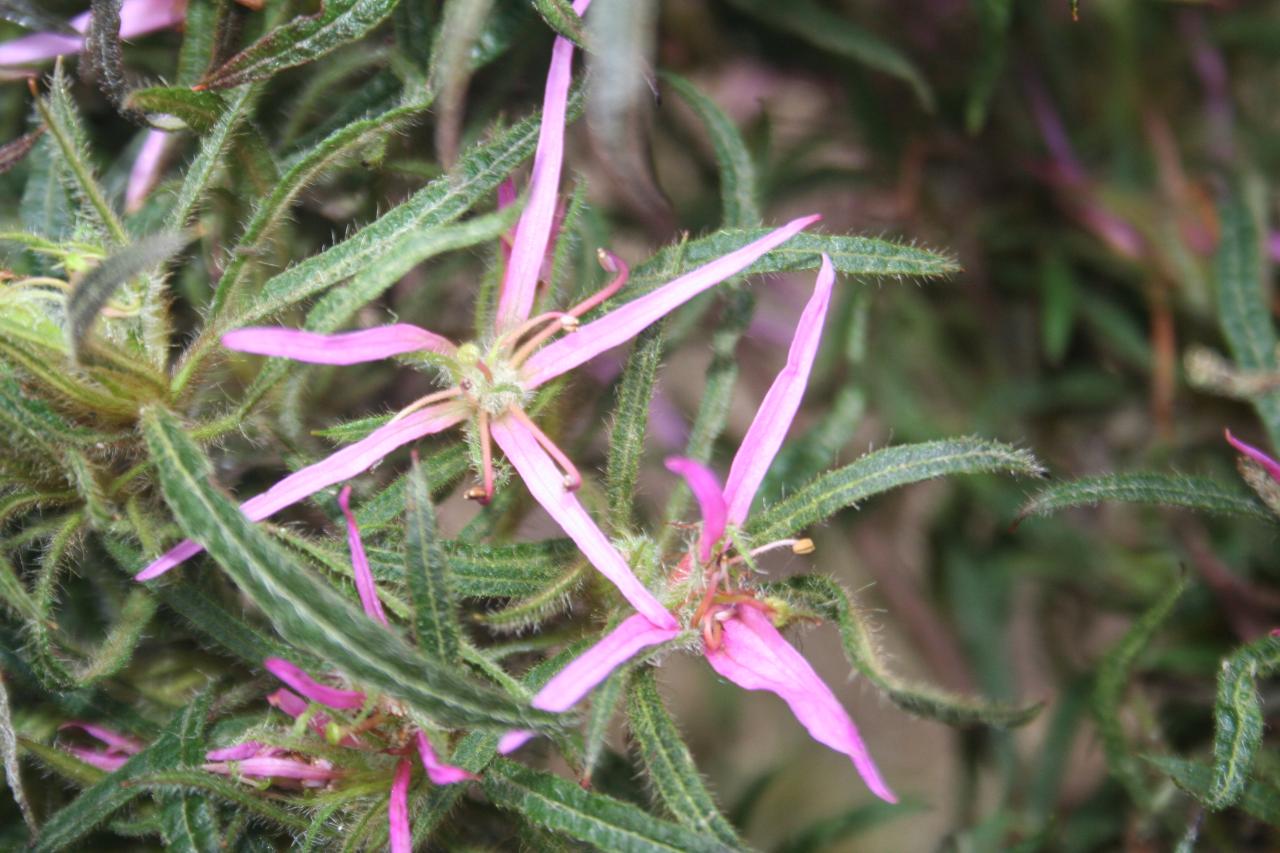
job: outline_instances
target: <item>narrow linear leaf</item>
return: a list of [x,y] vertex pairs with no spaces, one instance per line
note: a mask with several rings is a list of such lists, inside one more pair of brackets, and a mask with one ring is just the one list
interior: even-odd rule
[[[1172,778],[1175,783],[1203,803],[1209,803],[1214,783],[1214,772],[1212,768],[1202,763],[1166,756],[1146,756],[1145,760]],[[1260,780],[1249,780],[1236,804],[1242,811],[1273,826],[1280,827],[1280,789],[1273,784]]]
[[120,33],[122,0],[92,0],[90,23],[85,37],[84,50],[87,65],[97,82],[99,88],[109,101],[119,109],[123,104],[127,93],[124,71]]
[[1214,711],[1213,779],[1205,803],[1210,809],[1219,810],[1234,805],[1241,797],[1247,785],[1250,771],[1262,738],[1264,722],[1261,701],[1257,691],[1257,681],[1274,673],[1280,666],[1280,637],[1267,636],[1238,650],[1224,661],[1219,676]]
[[289,555],[241,513],[235,503],[210,485],[210,464],[169,413],[153,406],[143,412],[144,432],[165,498],[184,532],[202,544],[251,600],[267,614],[277,631],[289,642],[311,651],[349,675],[353,680],[402,699],[424,723],[433,722],[452,727],[554,727],[559,724],[553,715],[531,710],[442,666],[418,653],[402,637],[366,617],[354,604],[301,569]]
[[188,168],[185,177],[167,221],[167,227],[173,230],[183,229],[188,225],[206,194],[221,166],[225,164],[236,133],[247,119],[258,94],[258,87],[246,86],[232,93],[220,117],[202,138],[199,152]]
[[733,5],[777,29],[788,32],[834,54],[845,56],[870,68],[896,77],[909,84],[923,108],[931,112],[935,106],[932,90],[914,63],[895,47],[852,23],[838,13],[826,9],[811,0],[794,0],[784,5],[765,0],[729,0]]
[[1274,518],[1260,502],[1238,488],[1208,478],[1162,473],[1132,473],[1085,478],[1048,487],[1032,497],[1019,511],[1019,518],[1035,515],[1045,516],[1064,509],[1108,502],[1149,504],[1184,508],[1212,514],[1246,516],[1275,522]]
[[130,281],[153,270],[170,259],[185,247],[190,240],[189,235],[172,232],[162,232],[145,237],[113,253],[91,270],[77,284],[67,300],[68,328],[68,343],[74,355],[82,349],[85,339],[100,312],[117,290]]
[[73,844],[144,791],[126,784],[133,778],[146,773],[176,768],[180,764],[185,743],[194,742],[200,749],[208,705],[209,693],[176,713],[167,726],[154,741],[127,761],[120,769],[106,776],[80,793],[72,802],[50,817],[41,830],[34,849],[38,851],[52,851],[64,849]]
[[741,849],[743,845],[732,825],[720,811],[696,766],[674,721],[667,710],[658,692],[655,674],[652,667],[641,667],[631,676],[627,699],[627,715],[630,728],[649,779],[666,807],[678,821],[691,829],[716,838],[731,848]]
[[558,34],[568,39],[579,47],[584,49],[588,47],[586,35],[581,19],[574,10],[569,0],[533,0],[533,5],[545,22]]
[[653,397],[658,366],[661,360],[665,339],[665,323],[660,321],[641,333],[628,360],[618,387],[613,415],[606,475],[606,485],[610,522],[615,535],[629,532],[633,524],[633,507],[636,497],[638,474],[644,451],[650,405]]
[[849,465],[821,476],[782,501],[755,514],[747,523],[748,532],[762,542],[772,541],[824,520],[836,512],[870,497],[900,486],[948,475],[1001,472],[1021,476],[1039,476],[1044,471],[1031,453],[1005,444],[974,438],[959,438],[890,447],[867,454]]
[[415,456],[406,486],[405,539],[405,570],[414,613],[414,632],[420,648],[440,661],[455,662],[460,660],[459,642],[460,630],[452,592],[450,588],[448,562],[438,538],[434,511],[424,470]]
[[693,110],[708,132],[720,171],[720,189],[724,223],[731,228],[749,228],[757,226],[761,220],[756,172],[750,152],[735,125],[715,103],[684,78],[666,71],[661,77]]
[[630,680],[631,672],[629,665],[612,672],[594,692],[583,735],[584,744],[581,777],[587,787],[604,759],[609,756],[607,740],[611,725],[618,711]]
[[37,832],[37,824],[24,790],[18,759],[18,742],[12,719],[12,708],[3,673],[0,673],[0,762],[3,766],[4,780],[28,828],[33,834]]
[[175,790],[197,790],[244,809],[265,820],[291,831],[303,831],[309,827],[309,822],[289,810],[276,805],[269,799],[256,792],[204,771],[196,770],[164,770],[140,773],[129,780],[129,786],[146,790],[164,791]]
[[[1241,370],[1253,372],[1275,372],[1279,367],[1276,354],[1277,337],[1270,310],[1270,286],[1263,274],[1262,250],[1258,224],[1240,186],[1234,184],[1218,205],[1222,236],[1214,261],[1217,284],[1218,320],[1231,353]],[[1280,390],[1272,390],[1254,397],[1254,405],[1267,430],[1273,446],[1280,446]]]
[[1023,725],[1033,719],[1043,707],[1043,703],[1022,707],[953,694],[930,686],[911,683],[894,674],[888,667],[876,645],[871,629],[843,588],[832,578],[821,575],[802,575],[766,585],[766,591],[784,601],[783,613],[790,613],[791,618],[810,616],[834,622],[838,628],[846,657],[856,670],[896,705],[909,713],[957,726],[982,725],[998,728],[1011,728]]
[[7,173],[25,158],[39,140],[45,131],[45,127],[39,127],[35,130],[23,135],[12,141],[0,146],[0,175]]
[[1132,625],[1121,640],[1107,653],[1098,667],[1093,693],[1093,708],[1110,770],[1121,782],[1137,803],[1147,803],[1146,787],[1132,757],[1134,752],[1124,731],[1121,720],[1121,701],[1132,670],[1139,656],[1171,613],[1187,586],[1186,577],[1179,577]]
[[[745,271],[742,275],[819,269],[822,252],[830,255],[836,271],[850,275],[939,277],[953,274],[960,269],[955,261],[947,256],[923,249],[874,238],[801,232],[780,247],[769,252]],[[621,303],[645,294],[672,278],[735,250],[769,233],[767,229],[726,229],[703,238],[665,247],[633,271],[627,286],[614,302]],[[679,260],[672,264],[673,256]]]
[[484,788],[491,801],[499,807],[516,811],[535,824],[605,850],[629,853],[723,851],[731,848],[716,840],[652,816],[635,806],[603,795],[589,792],[572,782],[547,773],[533,770],[507,760],[501,759],[490,764],[484,777]]
[[202,81],[203,88],[228,88],[268,78],[283,70],[312,61],[343,45],[361,38],[389,16],[399,0],[326,0],[317,14],[300,16],[273,30],[230,59]]
[[199,134],[207,133],[215,127],[226,108],[226,101],[219,93],[194,91],[189,88],[173,86],[160,86],[133,90],[125,101],[128,107],[141,112],[174,117],[187,127]]

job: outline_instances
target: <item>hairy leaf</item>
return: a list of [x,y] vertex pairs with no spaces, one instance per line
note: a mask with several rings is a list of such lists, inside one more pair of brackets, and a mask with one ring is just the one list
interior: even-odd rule
[[629,531],[633,523],[633,505],[635,501],[639,467],[643,457],[650,405],[653,396],[657,371],[663,352],[665,323],[658,322],[638,336],[618,387],[612,423],[606,478],[610,522],[615,533],[621,534]]
[[631,676],[627,699],[627,715],[630,728],[649,779],[666,807],[678,821],[691,829],[716,838],[729,847],[740,849],[743,845],[733,827],[721,812],[704,782],[674,721],[667,710],[658,692],[654,670],[650,667],[641,667]]
[[[1216,775],[1211,767],[1201,763],[1165,756],[1145,756],[1146,760],[1173,779],[1175,783],[1207,806],[1212,800]],[[1280,789],[1270,782],[1259,780],[1248,780],[1236,804],[1244,812],[1275,827],[1280,827]]]
[[439,660],[451,663],[460,660],[459,644],[460,630],[450,582],[450,569],[438,536],[428,481],[421,466],[415,456],[406,486],[405,539],[405,570],[414,612],[414,632],[420,648]]
[[996,728],[1019,727],[1036,717],[1044,703],[1021,707],[957,695],[930,686],[911,683],[891,672],[878,648],[870,627],[842,587],[832,578],[820,575],[802,575],[766,585],[765,590],[783,601],[783,613],[791,618],[813,616],[834,622],[838,629],[846,656],[855,669],[895,704],[907,712],[953,725],[984,725]]
[[1211,808],[1217,810],[1234,805],[1241,797],[1247,785],[1249,774],[1262,739],[1264,721],[1261,702],[1257,692],[1257,681],[1270,675],[1280,668],[1280,636],[1267,636],[1238,650],[1223,662],[1218,679],[1218,688],[1214,708],[1213,778],[1205,802]]
[[184,532],[202,544],[245,593],[270,617],[276,630],[291,643],[312,651],[349,675],[353,680],[401,698],[420,719],[451,726],[548,726],[553,716],[529,710],[416,652],[402,637],[366,617],[353,603],[305,572],[259,528],[245,518],[234,503],[211,486],[209,463],[166,411],[152,407],[143,413],[144,431],[166,500]]
[[587,48],[586,34],[582,24],[582,20],[574,10],[572,4],[569,0],[533,0],[533,4],[544,21],[558,34],[565,37],[581,48]]
[[133,109],[148,113],[175,117],[185,126],[200,134],[207,133],[215,127],[226,108],[226,101],[218,93],[194,91],[188,88],[173,86],[158,86],[134,90],[129,94],[126,105]]
[[683,98],[707,129],[720,169],[720,188],[723,219],[726,226],[734,228],[749,228],[757,226],[761,221],[756,173],[750,153],[738,130],[718,106],[683,77],[667,72],[660,78]]
[[867,454],[849,465],[821,476],[785,499],[756,513],[748,520],[747,529],[753,538],[765,543],[792,534],[862,500],[900,486],[948,475],[1002,472],[1022,476],[1039,476],[1043,469],[1030,453],[1001,443],[974,438],[960,438],[889,447]]
[[484,777],[484,787],[487,795],[497,806],[518,812],[533,823],[602,849],[622,853],[721,851],[727,849],[723,843],[675,824],[655,818],[635,806],[604,795],[589,792],[572,782],[544,772],[533,770],[507,760],[501,759],[490,764]]
[[1108,502],[1136,503],[1180,507],[1213,514],[1247,516],[1274,521],[1273,517],[1259,501],[1235,487],[1208,478],[1159,473],[1132,473],[1085,478],[1052,486],[1041,491],[1021,508],[1019,515],[1024,518],[1031,515],[1048,515],[1064,509]]
[[271,77],[283,70],[313,61],[341,46],[361,38],[389,16],[399,0],[326,0],[317,14],[299,16],[268,33],[229,60],[202,81],[203,89],[229,88]]

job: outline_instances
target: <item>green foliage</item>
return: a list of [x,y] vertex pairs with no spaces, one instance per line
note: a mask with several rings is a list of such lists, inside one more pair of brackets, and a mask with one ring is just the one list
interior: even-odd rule
[[1020,510],[1020,516],[1047,515],[1067,508],[1095,505],[1105,502],[1133,503],[1186,508],[1210,514],[1244,516],[1273,521],[1272,516],[1262,504],[1236,487],[1225,485],[1209,478],[1157,473],[1135,473],[1086,478],[1048,487],[1032,497]]
[[796,533],[870,497],[901,486],[948,475],[1002,472],[1022,476],[1039,476],[1043,469],[1030,453],[1007,445],[974,438],[964,438],[885,448],[868,454],[851,464],[821,476],[777,503],[751,515],[747,529],[754,540],[766,542]]
[[456,618],[449,566],[437,534],[435,512],[431,502],[427,480],[419,463],[415,458],[406,486],[405,551],[405,571],[414,611],[414,630],[419,648],[444,663],[459,660],[460,629]]
[[1211,809],[1220,809],[1233,805],[1241,796],[1247,784],[1249,773],[1262,740],[1263,720],[1262,705],[1257,690],[1257,680],[1271,676],[1280,666],[1280,637],[1268,636],[1240,649],[1223,661],[1214,708],[1213,779],[1204,803]]

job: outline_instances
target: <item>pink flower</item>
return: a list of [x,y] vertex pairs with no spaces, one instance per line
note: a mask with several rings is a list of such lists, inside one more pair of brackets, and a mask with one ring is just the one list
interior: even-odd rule
[[59,732],[74,728],[80,730],[106,745],[105,749],[99,750],[73,745],[63,745],[62,748],[83,762],[109,773],[119,769],[133,756],[144,748],[144,743],[138,739],[92,723],[77,721],[70,721],[59,726]]
[[[816,355],[834,281],[834,270],[825,255],[813,294],[800,318],[785,366],[772,384],[735,456],[724,489],[710,470],[692,459],[670,459],[667,467],[684,476],[701,508],[703,520],[694,551],[685,556],[677,569],[677,580],[701,585],[691,623],[701,632],[705,659],[718,674],[748,690],[765,690],[780,696],[816,740],[848,757],[874,794],[892,803],[897,800],[880,775],[853,722],[832,691],[772,624],[770,606],[751,589],[750,561],[755,555],[782,546],[804,554],[813,546],[806,540],[785,540],[731,556],[734,532],[745,523],[753,500],[795,417]],[[569,709],[635,653],[670,640],[677,633],[649,623],[641,613],[625,620],[548,682],[532,699],[534,707],[558,712]],[[529,732],[513,732],[503,737],[499,750],[509,753],[529,739]]]
[[[460,346],[433,332],[403,323],[331,336],[283,328],[244,328],[223,335],[223,344],[233,350],[323,364],[346,365],[424,351],[446,367],[452,386],[416,401],[369,436],[291,475],[240,507],[251,520],[261,520],[329,486],[358,475],[398,447],[471,420],[480,444],[482,483],[467,495],[487,503],[494,492],[492,445],[496,443],[538,501],[631,604],[657,626],[676,628],[675,620],[634,575],[624,559],[596,527],[572,492],[582,480],[574,465],[525,413],[524,406],[540,386],[625,342],[696,295],[738,273],[818,219],[817,215],[800,218],[582,326],[578,320],[624,287],[629,271],[612,253],[600,252],[601,264],[616,277],[603,290],[565,311],[532,316],[539,274],[554,225],[573,46],[561,37],[554,45],[528,201],[516,228],[499,298],[493,338]],[[135,576],[140,581],[153,579],[203,549],[188,539],[158,558]],[[578,0],[574,9],[583,13],[590,0]]]
[[[121,39],[129,39],[178,25],[185,20],[187,0],[124,0],[120,10],[121,25],[120,34]],[[79,53],[84,47],[83,37],[50,32],[39,32],[0,44],[0,66],[26,65],[45,61],[61,55]],[[85,12],[73,18],[69,23],[72,29],[82,34],[88,30],[91,13]]]
[[1243,455],[1263,467],[1273,480],[1280,482],[1280,463],[1259,449],[1239,440],[1228,429],[1224,429],[1224,434],[1228,443]]
[[169,132],[157,129],[151,129],[146,132],[143,143],[131,168],[125,192],[125,212],[133,213],[141,209],[144,200],[158,182],[168,148],[173,138]]

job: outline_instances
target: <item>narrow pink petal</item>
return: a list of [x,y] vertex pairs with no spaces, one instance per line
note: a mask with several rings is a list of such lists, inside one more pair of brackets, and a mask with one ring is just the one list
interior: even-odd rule
[[1280,463],[1259,449],[1239,440],[1227,428],[1224,432],[1226,439],[1237,451],[1261,465],[1273,479],[1280,481]]
[[[304,468],[285,478],[265,492],[243,503],[240,510],[252,521],[260,521],[332,485],[355,477],[401,446],[424,436],[440,432],[461,422],[467,414],[464,408],[451,401],[426,408],[379,428],[365,438],[342,449],[325,459]],[[135,576],[136,581],[148,581],[164,573],[203,550],[203,546],[187,539],[159,557]]]
[[[545,90],[539,137],[533,165],[528,200],[516,226],[512,248],[504,273],[495,320],[498,330],[514,327],[529,317],[535,297],[538,278],[549,247],[555,215],[563,156],[567,103],[571,79],[573,43],[562,37],[557,37],[554,42]],[[574,7],[578,14],[584,13],[591,0],[576,0]]]
[[497,209],[501,210],[514,204],[518,196],[517,186],[513,178],[508,177],[498,187],[496,205]]
[[411,779],[411,763],[403,759],[397,764],[388,805],[388,812],[390,847],[392,853],[412,853],[412,835],[408,812],[408,790]]
[[241,761],[261,754],[269,748],[257,741],[246,741],[246,742],[228,747],[207,751],[206,756],[207,761]]
[[239,761],[207,763],[201,766],[205,771],[229,775],[262,778],[286,778],[303,780],[326,781],[336,778],[340,774],[334,768],[295,759],[275,757],[254,757]]
[[[121,8],[121,37],[126,39],[174,26],[185,19],[186,0],[125,0]],[[34,33],[0,45],[0,65],[18,65],[35,63],[63,55],[81,52],[85,41],[81,38],[53,33]],[[69,23],[74,30],[83,34],[88,26],[91,15],[87,12],[74,17]]]
[[365,694],[360,691],[344,690],[327,686],[316,681],[295,665],[281,658],[269,658],[264,661],[264,668],[302,696],[335,709],[357,709],[363,706],[366,700]]
[[221,343],[229,349],[252,354],[281,357],[303,362],[334,365],[347,365],[380,360],[411,352],[426,351],[449,355],[457,348],[446,338],[411,324],[392,324],[365,330],[333,334],[324,334],[300,330],[272,327],[252,327],[235,330],[222,335]]
[[147,133],[131,169],[125,193],[125,208],[127,212],[136,212],[158,181],[166,150],[173,137],[167,131],[151,129]]
[[763,613],[752,607],[738,607],[736,615],[723,622],[722,644],[717,650],[704,650],[705,657],[718,674],[747,690],[767,690],[781,697],[815,740],[850,757],[858,772],[875,795],[889,802],[897,802],[896,797],[882,779],[852,720],[832,692],[807,662],[782,636]]
[[755,495],[783,442],[801,402],[818,349],[835,279],[835,273],[829,257],[824,254],[814,291],[798,322],[785,365],[764,398],[734,458],[724,491],[724,500],[728,508],[728,522],[740,526],[746,519]]
[[40,32],[22,37],[0,44],[0,66],[14,66],[27,65],[47,60],[65,54],[78,53],[83,47],[84,42],[82,38],[49,32]]
[[372,573],[355,518],[349,506],[351,487],[347,486],[340,492],[339,503],[345,518],[347,527],[349,548],[351,556],[356,587],[365,611],[369,616],[384,625],[389,625],[377,594],[376,583]]
[[266,696],[267,701],[270,705],[295,718],[299,717],[307,710],[308,704],[304,699],[286,688],[281,688]]
[[654,626],[643,614],[636,613],[627,618],[545,684],[530,701],[534,708],[557,713],[568,710],[605,679],[617,668],[644,649],[669,641],[679,634],[680,629]]
[[691,459],[680,457],[670,457],[665,462],[667,469],[684,477],[700,506],[703,519],[703,523],[699,541],[699,558],[704,563],[710,560],[713,546],[724,536],[726,524],[726,504],[718,481],[714,473],[703,464]]
[[431,782],[438,785],[450,784],[477,779],[478,777],[462,768],[444,762],[439,757],[425,733],[418,731],[416,735],[417,748],[423,765]]
[[500,739],[497,746],[498,754],[507,755],[517,750],[530,740],[536,736],[536,732],[529,730],[516,730],[504,734]]
[[116,771],[130,759],[128,755],[111,754],[77,746],[62,746],[63,750],[71,754],[81,761],[92,766],[110,773]]
[[140,739],[120,733],[108,728],[91,723],[78,721],[70,721],[59,725],[59,731],[77,728],[109,746],[108,752],[120,752],[131,755],[140,752],[145,745]]
[[[558,713],[568,710],[611,674],[616,669],[644,649],[672,640],[679,634],[679,628],[663,628],[655,626],[641,614],[632,614],[593,646],[574,660],[548,682],[534,696],[531,703],[534,708]],[[500,754],[508,754],[521,746],[536,734],[529,731],[513,731],[503,736],[498,747]]]
[[763,237],[680,277],[643,296],[616,308],[605,315],[541,349],[527,361],[524,370],[526,388],[536,387],[633,338],[647,327],[703,291],[740,272],[764,255],[822,217],[813,215],[794,220]]
[[627,601],[656,625],[670,629],[678,628],[678,622],[638,580],[622,556],[589,516],[573,492],[566,489],[563,482],[564,475],[526,427],[513,418],[501,417],[491,423],[491,436],[517,471],[535,499],[559,524],[598,570],[616,586]]

